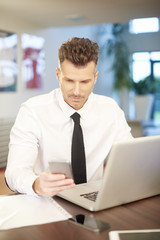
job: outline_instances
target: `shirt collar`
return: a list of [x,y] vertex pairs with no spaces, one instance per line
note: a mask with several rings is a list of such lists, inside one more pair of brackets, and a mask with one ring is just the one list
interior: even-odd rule
[[76,112],[80,114],[82,119],[86,117],[88,109],[90,105],[91,101],[93,97],[93,93],[90,94],[87,101],[81,109],[76,111],[75,109],[74,109],[70,106],[64,101],[63,96],[61,90],[59,92],[58,98],[59,104],[62,110],[66,117],[70,118],[70,116]]

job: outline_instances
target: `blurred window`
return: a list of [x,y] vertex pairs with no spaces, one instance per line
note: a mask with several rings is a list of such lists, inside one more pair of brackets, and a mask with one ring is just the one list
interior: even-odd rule
[[129,32],[133,34],[143,33],[152,32],[156,32],[160,31],[160,29],[159,18],[154,17],[152,18],[146,18],[134,19],[129,22]]

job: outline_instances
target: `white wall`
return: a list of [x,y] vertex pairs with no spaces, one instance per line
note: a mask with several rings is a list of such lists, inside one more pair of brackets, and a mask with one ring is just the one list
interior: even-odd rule
[[134,34],[130,34],[128,33],[124,34],[124,38],[127,43],[131,53],[133,52],[144,51],[160,51],[160,32],[156,32],[154,33],[148,33]]

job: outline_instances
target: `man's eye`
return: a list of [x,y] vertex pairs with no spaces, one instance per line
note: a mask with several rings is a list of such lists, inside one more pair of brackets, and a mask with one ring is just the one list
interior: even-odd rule
[[82,81],[83,84],[86,84],[90,81],[86,80],[88,81]]
[[85,84],[89,82],[88,80],[84,80],[84,81],[81,82]]

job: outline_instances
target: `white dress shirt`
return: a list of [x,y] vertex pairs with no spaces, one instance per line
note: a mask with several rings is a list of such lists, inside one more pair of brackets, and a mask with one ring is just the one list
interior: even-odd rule
[[[49,93],[44,95],[34,97],[22,104],[13,127],[11,131],[10,138],[8,162],[6,172],[6,176],[7,182],[10,188],[21,193],[35,194],[32,188],[33,183],[40,173],[47,171],[49,168],[48,161],[62,161],[71,162],[71,150],[72,134],[74,125],[73,120],[69,117],[76,111],[67,104],[64,100],[60,89],[56,89]],[[77,111],[81,116],[80,120],[83,133],[86,157],[87,179],[89,181],[98,179],[102,177],[104,160],[108,154],[114,142],[131,138],[130,128],[127,124],[123,112],[114,100],[108,97],[97,95],[92,93],[83,107]]]

